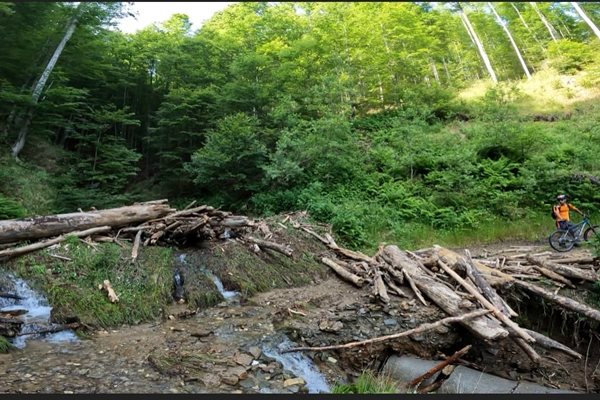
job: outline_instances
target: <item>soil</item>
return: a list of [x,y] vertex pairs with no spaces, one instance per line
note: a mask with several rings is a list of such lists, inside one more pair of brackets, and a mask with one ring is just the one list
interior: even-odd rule
[[[73,343],[49,343],[38,340],[29,340],[25,349],[0,355],[0,393],[291,393],[312,391],[296,372],[288,370],[277,360],[269,356],[285,334],[296,346],[320,346],[353,342],[404,331],[427,322],[433,322],[447,316],[434,305],[424,306],[416,300],[392,296],[390,304],[384,306],[374,300],[369,288],[357,289],[328,271],[312,282],[299,287],[277,288],[199,310],[187,304],[174,304],[166,309],[164,321],[95,332],[88,339]],[[331,385],[353,381],[364,370],[379,370],[390,353],[409,353],[428,359],[441,359],[470,343],[474,347],[462,360],[465,365],[510,379],[531,381],[556,388],[596,393],[600,391],[600,352],[593,326],[567,314],[538,307],[520,293],[515,292],[505,297],[524,321],[555,321],[547,329],[584,356],[582,360],[573,359],[563,353],[535,348],[543,357],[541,365],[535,366],[512,341],[491,344],[479,342],[459,326],[442,327],[425,333],[365,346],[357,346],[343,351],[305,352]],[[508,243],[469,249],[474,256],[497,251]],[[240,287],[228,287],[225,271],[212,271],[225,282],[225,289],[236,290]],[[575,249],[574,253],[586,253],[586,249]],[[283,280],[293,281],[292,273]]]

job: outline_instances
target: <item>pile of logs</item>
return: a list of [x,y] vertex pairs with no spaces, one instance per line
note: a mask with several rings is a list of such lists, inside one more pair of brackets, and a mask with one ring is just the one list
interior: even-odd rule
[[[69,236],[84,238],[89,242],[114,242],[120,244],[124,240],[133,242],[132,261],[138,257],[140,246],[160,244],[175,245],[183,245],[201,240],[223,239],[243,236],[256,229],[264,229],[265,224],[257,224],[252,220],[244,216],[237,216],[206,205],[192,208],[193,203],[180,212],[171,208],[166,200],[157,200],[113,209],[99,210],[11,220],[0,221],[0,260],[17,256],[62,242]],[[30,241],[53,236],[53,238],[21,246],[21,241]],[[273,246],[285,251],[290,251],[280,246]],[[261,243],[268,246],[271,242]]]
[[[381,303],[389,303],[391,295],[402,297],[414,297],[424,305],[434,304],[449,315],[448,321],[460,323],[476,337],[487,343],[508,339],[514,341],[536,365],[542,359],[531,345],[535,344],[544,348],[558,350],[576,358],[582,358],[581,354],[546,336],[519,326],[513,319],[518,315],[495,290],[516,285],[555,304],[559,307],[600,322],[600,311],[557,293],[560,288],[567,286],[572,288],[580,282],[597,282],[600,278],[597,269],[597,259],[590,257],[558,257],[549,252],[535,254],[530,247],[526,252],[519,248],[516,254],[508,254],[476,259],[471,256],[468,250],[462,255],[451,250],[438,246],[413,252],[402,250],[394,245],[381,246],[373,257],[338,246],[330,235],[319,236],[309,225],[294,223],[295,228],[305,231],[318,239],[334,252],[335,258],[324,257],[320,260],[343,279],[358,287],[370,286],[373,294]],[[556,285],[555,291],[529,282],[536,279],[543,279]],[[376,339],[327,348],[349,347],[369,343]],[[296,348],[288,351],[309,350],[320,350],[320,348]],[[485,315],[477,313],[485,310]],[[389,335],[395,337],[401,334]]]

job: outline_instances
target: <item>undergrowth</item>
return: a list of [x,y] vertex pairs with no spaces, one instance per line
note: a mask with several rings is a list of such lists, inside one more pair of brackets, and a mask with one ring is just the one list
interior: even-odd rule
[[[122,248],[112,243],[90,245],[77,238],[72,236],[59,247],[20,257],[9,264],[15,272],[45,294],[53,307],[52,318],[55,322],[67,322],[74,318],[87,325],[106,327],[124,324],[137,324],[160,316],[163,306],[170,301],[170,293],[172,282],[172,266],[173,258],[170,249],[158,247],[146,247],[140,253],[138,260],[134,263],[130,262],[131,248]],[[119,297],[119,302],[113,304],[109,302],[105,293],[97,287],[107,278]],[[59,259],[51,255],[57,255],[68,259]]]
[[377,375],[370,371],[365,371],[352,383],[335,385],[332,389],[332,394],[381,394],[400,393],[399,389],[395,382],[391,377],[383,375]]

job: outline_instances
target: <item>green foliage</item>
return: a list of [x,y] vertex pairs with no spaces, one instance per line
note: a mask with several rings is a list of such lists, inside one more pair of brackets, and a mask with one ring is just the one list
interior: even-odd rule
[[10,349],[11,349],[14,347],[5,337],[0,335],[0,354],[4,353],[8,353]]
[[25,216],[27,212],[25,208],[23,208],[20,204],[13,200],[5,197],[0,194],[0,219],[8,219],[21,218]]
[[334,386],[331,392],[335,394],[378,394],[385,393],[383,394],[399,393],[400,391],[393,378],[385,376],[377,375],[369,371],[365,371],[357,378],[355,382],[348,384],[339,384]]
[[[18,217],[51,213],[54,208],[56,192],[54,178],[45,170],[32,163],[22,162],[17,162],[10,158],[4,158],[0,156],[0,202],[4,203],[1,207],[5,210],[7,216]],[[40,151],[38,154],[45,156],[46,152]]]
[[195,152],[190,162],[184,167],[192,177],[199,190],[210,194],[219,193],[227,207],[249,197],[260,189],[263,175],[262,167],[267,159],[266,134],[258,125],[258,121],[254,118],[240,113],[223,119],[218,124],[217,129],[208,133],[205,146]]
[[[70,261],[59,260],[49,256],[46,252],[22,257],[13,261],[16,272],[25,279],[32,281],[35,287],[45,293],[53,307],[53,319],[60,323],[67,317],[77,316],[83,323],[95,326],[107,327],[122,324],[135,324],[153,319],[160,315],[161,309],[170,299],[170,293],[172,278],[172,254],[169,249],[150,247],[140,254],[140,259],[135,265],[129,262],[130,249],[122,249],[114,244],[100,244],[97,250],[81,242],[78,238],[71,236],[65,242],[59,251],[70,258]],[[108,301],[105,293],[97,289],[105,279],[109,279],[119,298],[119,302],[113,304]]]
[[593,61],[594,55],[594,48],[587,44],[566,39],[564,39],[559,41],[551,43],[548,47],[548,53],[551,58],[552,56],[552,64],[562,73],[570,74],[581,70]]

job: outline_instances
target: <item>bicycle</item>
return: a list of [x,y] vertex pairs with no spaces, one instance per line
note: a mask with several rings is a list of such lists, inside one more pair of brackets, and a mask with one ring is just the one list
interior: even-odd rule
[[598,236],[600,236],[600,227],[591,223],[588,216],[584,214],[582,221],[576,224],[567,230],[559,229],[553,232],[548,238],[550,246],[555,250],[559,252],[568,252],[583,239],[584,242],[588,242],[595,239]]

